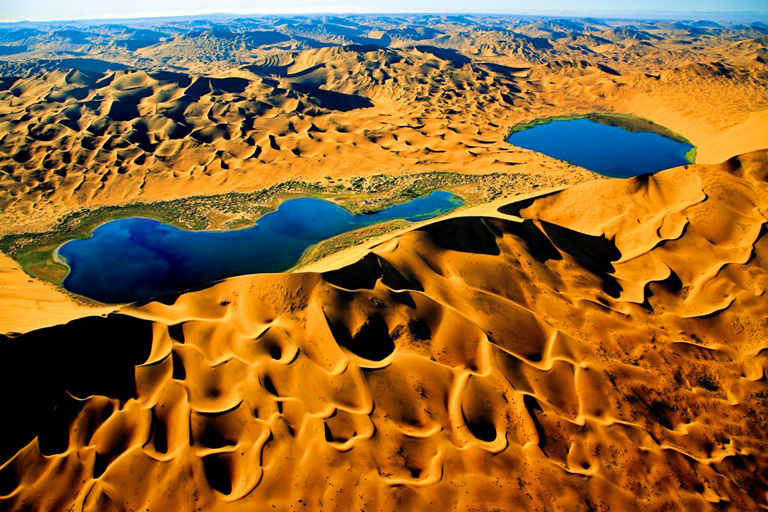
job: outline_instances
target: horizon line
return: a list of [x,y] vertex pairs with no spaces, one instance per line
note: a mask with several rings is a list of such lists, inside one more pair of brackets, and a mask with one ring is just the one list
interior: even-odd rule
[[[383,11],[359,9],[351,9],[347,7],[336,8],[330,5],[328,9],[320,10],[309,8],[281,9],[238,9],[230,11],[207,10],[139,12],[128,15],[107,13],[93,17],[50,19],[0,19],[0,24],[31,23],[103,22],[101,21],[159,20],[173,18],[191,18],[209,16],[227,16],[258,17],[302,15],[308,16],[335,15],[385,15],[389,16],[402,15],[441,15],[500,16],[559,16],[579,18],[595,17],[607,19],[628,16],[659,14],[668,16],[681,15],[715,15],[719,16],[734,15],[768,16],[768,10],[676,10],[668,9],[639,10],[621,9],[615,10],[605,9],[587,10],[583,11],[566,9],[509,11],[501,10],[475,11]],[[648,18],[633,18],[636,19],[653,19],[653,15]]]

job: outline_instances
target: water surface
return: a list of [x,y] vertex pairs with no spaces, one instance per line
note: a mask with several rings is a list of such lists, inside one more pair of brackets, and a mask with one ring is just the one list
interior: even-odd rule
[[294,266],[305,250],[318,242],[357,228],[396,219],[411,221],[424,220],[450,211],[464,203],[461,197],[438,190],[429,195],[372,214],[356,216],[334,203],[314,198],[302,198],[285,201],[275,211],[260,218],[254,227],[229,231],[185,231],[152,219],[134,218],[114,220],[97,227],[90,238],[69,241],[58,248],[58,254],[71,268],[62,285],[68,290],[105,303],[123,303],[146,299],[183,290],[228,277],[245,274],[284,271]]
[[612,126],[586,119],[573,119],[569,120],[557,120],[513,133],[508,139],[511,144],[543,153],[549,156],[575,164],[606,176],[623,178],[651,173],[670,168],[689,164],[686,154],[694,146],[652,132],[632,131],[616,126]]

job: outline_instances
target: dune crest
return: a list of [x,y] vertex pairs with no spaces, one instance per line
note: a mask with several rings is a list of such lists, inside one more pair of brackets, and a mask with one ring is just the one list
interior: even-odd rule
[[766,28],[759,26],[696,26],[691,23],[647,22],[624,20],[545,20],[520,17],[411,15],[403,17],[305,17],[177,21],[157,20],[140,29],[103,24],[80,29],[0,29],[0,69],[0,234],[45,231],[76,210],[262,189],[294,179],[318,183],[331,173],[343,188],[351,179],[382,173],[394,175],[431,171],[509,174],[542,186],[573,184],[594,178],[593,173],[508,144],[505,139],[512,125],[546,117],[607,111],[644,117],[687,137],[697,147],[699,163],[717,163],[738,154],[768,147]]
[[[0,474],[0,503],[7,508],[110,510],[252,510],[256,508],[286,510],[646,509],[758,509],[766,507],[767,326],[768,248],[768,151],[746,154],[717,166],[696,165],[631,179],[591,182],[506,207],[492,216],[452,218],[423,226],[378,246],[354,264],[330,272],[247,276],[229,279],[206,289],[127,308],[106,318],[91,317],[3,341],[1,389],[12,424]],[[57,376],[47,386],[34,369]]]

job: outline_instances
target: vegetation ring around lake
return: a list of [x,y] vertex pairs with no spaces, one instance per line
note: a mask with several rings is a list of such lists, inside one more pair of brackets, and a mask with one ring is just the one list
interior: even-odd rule
[[540,152],[610,177],[627,177],[656,172],[667,168],[694,163],[697,150],[687,138],[665,127],[646,119],[624,114],[606,113],[591,113],[542,118],[515,125],[508,131],[507,141],[519,147]]
[[58,248],[55,254],[68,264],[71,270],[62,283],[65,288],[80,295],[105,303],[128,303],[179,292],[229,277],[246,274],[280,272],[292,268],[308,248],[322,241],[357,228],[400,219],[416,222],[449,212],[465,203],[459,196],[443,191],[435,191],[428,195],[369,214],[357,215],[332,202],[314,198],[296,198],[281,203],[277,210],[264,216],[253,227],[226,231],[188,231],[151,219],[136,217],[111,221],[96,228],[90,238],[71,240]]

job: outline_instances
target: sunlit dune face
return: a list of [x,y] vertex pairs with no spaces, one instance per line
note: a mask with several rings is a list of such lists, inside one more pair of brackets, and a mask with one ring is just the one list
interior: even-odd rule
[[[13,510],[27,504],[44,509],[79,507],[90,510],[275,509],[347,510],[356,509],[456,510],[479,509],[708,509],[726,503],[740,509],[756,509],[765,503],[765,349],[768,274],[764,211],[768,202],[765,174],[768,156],[760,151],[719,166],[696,166],[628,180],[589,183],[502,210],[497,216],[451,218],[399,236],[397,242],[378,246],[355,264],[328,273],[245,276],[160,302],[127,308],[105,319],[92,318],[3,341],[2,389],[16,422],[8,437],[0,480],[4,505]],[[55,404],[54,420],[43,421],[43,407]],[[40,369],[57,378],[51,387]]]
[[[278,511],[759,510],[768,506],[768,322],[768,74],[767,25],[750,21],[684,21],[437,14],[219,17],[92,23],[0,25],[0,333],[0,399],[4,420],[0,448],[0,509],[58,511]],[[455,198],[449,207],[386,217],[389,207],[402,210],[436,194]],[[115,219],[122,226],[112,246],[119,257],[101,257],[94,245]],[[283,207],[272,236],[221,242],[237,231],[266,234],[271,211]],[[331,210],[345,218],[370,213],[376,223],[333,226]],[[544,146],[527,144],[513,135],[544,125]],[[78,266],[63,247],[72,239],[87,258]],[[78,276],[104,294],[66,287]],[[160,255],[157,242],[180,230],[185,232]],[[191,260],[184,280],[169,270]],[[145,302],[109,307],[68,292],[111,303]],[[650,146],[639,133],[666,138]],[[137,288],[125,295],[118,277]],[[290,210],[288,200],[315,207]],[[164,286],[146,287],[150,276]]]
[[518,176],[516,192],[531,191],[530,178],[540,187],[579,183],[594,175],[505,142],[511,126],[543,117],[598,112],[633,113],[685,135],[698,148],[698,162],[713,163],[768,145],[766,118],[764,27],[714,23],[581,19],[560,20],[519,17],[411,15],[401,18],[309,18],[305,16],[226,20],[153,21],[143,28],[109,24],[64,29],[54,27],[7,29],[0,34],[0,77],[0,130],[4,134],[0,154],[0,234],[51,229],[64,216],[80,209],[260,189],[291,180],[319,181],[332,170],[335,178],[344,180],[379,173],[397,174],[436,170],[475,173],[496,172]]

